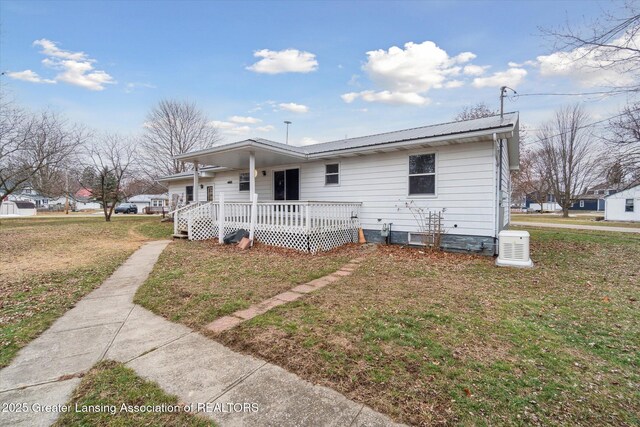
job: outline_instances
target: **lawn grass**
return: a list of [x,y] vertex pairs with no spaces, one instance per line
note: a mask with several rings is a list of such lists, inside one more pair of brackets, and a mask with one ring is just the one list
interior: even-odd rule
[[298,285],[334,272],[362,251],[355,245],[344,246],[325,253],[314,255],[257,244],[249,251],[241,251],[234,245],[220,245],[210,241],[176,241],[162,253],[149,278],[137,291],[134,302],[143,306],[173,321],[183,323],[198,330],[218,318],[262,301]]
[[[180,405],[177,397],[167,394],[156,384],[142,379],[136,375],[134,371],[120,363],[109,361],[99,363],[85,375],[68,404],[73,410],[61,415],[54,426],[92,426],[96,427],[119,426],[214,426],[213,422],[184,411],[184,405]],[[123,404],[129,407],[164,406],[172,410],[139,412],[127,411],[121,411]],[[87,412],[75,411],[76,406],[80,408],[103,408],[101,412]]]
[[437,252],[422,254],[412,248],[380,247],[353,275],[297,301],[274,309],[216,337],[237,350],[269,360],[313,382],[329,386],[400,421],[416,425],[639,425],[640,414],[640,236],[619,233],[558,230],[532,231],[533,269],[496,268],[493,258]]
[[81,298],[101,283],[132,253],[146,240],[169,237],[172,232],[171,224],[161,223],[157,217],[131,217],[114,217],[111,223],[106,223],[102,217],[88,218],[72,217],[4,219],[0,221],[0,251],[2,258],[0,265],[0,367],[8,365],[19,349],[35,338]]
[[[560,215],[540,214],[511,214],[511,220],[517,222],[529,222],[552,223],[564,224],[583,225],[595,226],[616,227],[640,228],[640,223],[635,222],[597,221],[595,219],[597,215],[583,215],[564,218]],[[602,217],[604,213],[598,216]]]

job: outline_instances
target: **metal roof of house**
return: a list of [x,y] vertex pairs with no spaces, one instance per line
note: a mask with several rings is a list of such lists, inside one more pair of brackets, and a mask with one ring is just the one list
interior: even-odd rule
[[310,145],[303,147],[308,154],[312,154],[331,151],[369,146],[389,143],[431,138],[441,136],[451,136],[476,131],[496,129],[506,127],[514,127],[518,120],[518,113],[506,113],[502,118],[498,115],[472,120],[451,122],[420,127],[360,137],[346,139]]
[[[416,144],[429,144],[442,145],[453,139],[460,142],[476,140],[489,137],[493,133],[500,133],[502,138],[507,138],[509,142],[510,167],[516,170],[519,163],[518,140],[519,117],[517,111],[502,115],[496,115],[477,119],[437,124],[402,130],[320,143],[304,146],[296,146],[288,145],[262,138],[253,138],[226,144],[218,145],[205,149],[178,155],[174,158],[186,161],[193,161],[202,159],[211,160],[218,156],[238,150],[261,150],[265,152],[272,152],[282,156],[287,156],[291,159],[306,160],[319,157],[342,156],[346,150],[359,151],[377,150],[381,146],[385,145],[408,146]],[[193,176],[192,171],[168,176],[159,179],[165,181]],[[208,171],[225,169],[222,167],[208,167]]]

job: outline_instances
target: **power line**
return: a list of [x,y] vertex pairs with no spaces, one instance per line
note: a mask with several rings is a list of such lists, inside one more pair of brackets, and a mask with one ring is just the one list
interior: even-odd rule
[[615,89],[617,90],[588,92],[570,93],[518,93],[512,96],[515,98],[531,96],[579,96],[602,95],[614,95],[633,92],[638,92],[640,89]]
[[[630,110],[620,114],[604,119],[581,126],[578,127],[574,130],[578,130],[594,126],[598,124],[603,123],[615,118],[623,116],[630,113],[640,112],[640,109],[636,109],[634,110]],[[536,139],[537,142],[545,141],[568,133],[571,131],[567,131],[565,132],[560,132],[560,133],[543,138]]]

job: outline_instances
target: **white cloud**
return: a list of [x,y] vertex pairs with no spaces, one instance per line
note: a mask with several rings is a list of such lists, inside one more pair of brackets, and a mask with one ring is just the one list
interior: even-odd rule
[[42,79],[34,72],[30,70],[26,70],[21,72],[7,73],[10,77],[36,83],[44,83],[63,82],[95,91],[100,91],[105,89],[105,85],[116,83],[112,77],[104,71],[100,70],[95,70],[93,64],[97,61],[89,58],[87,54],[83,52],[76,52],[66,51],[58,48],[57,43],[46,39],[35,40],[33,45],[42,47],[41,53],[46,56],[42,61],[43,65],[59,71],[54,79]]
[[149,83],[131,82],[130,82],[126,84],[125,89],[124,88],[125,93],[131,93],[133,92],[138,88],[156,89],[156,86]]
[[281,108],[280,109],[295,113],[305,113],[309,111],[309,108],[306,106],[301,104],[291,103],[281,103],[277,105]]
[[259,73],[274,74],[293,72],[296,73],[307,73],[317,70],[318,64],[314,54],[296,49],[287,49],[279,51],[275,51],[263,49],[258,51],[254,52],[254,57],[263,58],[246,69]]
[[387,51],[379,50],[367,52],[368,60],[363,68],[374,82],[385,89],[400,92],[425,92],[433,88],[441,88],[449,77],[460,74],[459,65],[469,61],[475,57],[473,53],[466,52],[454,57],[450,57],[447,52],[437,46],[434,42],[426,41],[419,44],[409,42],[404,45],[404,49],[394,46]]
[[247,117],[236,116],[232,116],[229,121],[220,121],[214,120],[209,122],[209,126],[215,127],[223,134],[229,136],[247,135],[248,134],[258,132],[264,133],[274,131],[275,127],[271,125],[267,125],[258,127],[251,127],[250,124],[254,124],[260,122],[261,120],[255,118],[253,122],[241,121],[243,120],[238,121],[237,119],[247,119]]
[[33,83],[47,83],[52,84],[56,83],[55,80],[45,79],[41,78],[37,73],[30,70],[26,70],[19,72],[7,72],[7,76],[14,79],[25,81]]
[[432,89],[449,89],[463,86],[466,82],[458,77],[484,72],[485,67],[468,64],[477,56],[471,52],[464,52],[451,56],[432,41],[426,41],[422,43],[407,42],[402,48],[394,46],[387,50],[381,49],[367,52],[367,61],[362,68],[367,74],[377,89],[342,94],[342,99],[349,104],[358,98],[368,102],[379,102],[393,104],[426,105],[431,101],[425,95]]
[[399,104],[422,105],[428,104],[431,101],[417,93],[409,92],[401,92],[381,91],[377,92],[370,90],[366,91],[346,93],[341,96],[345,102],[350,103],[359,98],[368,102],[377,102],[389,104]]
[[309,137],[303,137],[299,142],[298,146],[299,145],[302,146],[316,144],[320,142],[318,141],[313,138]]
[[477,88],[492,87],[509,86],[515,88],[525,77],[528,74],[526,70],[521,68],[510,68],[505,71],[495,72],[491,76],[474,78],[473,82],[473,86]]
[[[628,72],[627,68],[630,61],[640,47],[640,34],[625,34],[610,42],[611,47],[603,47],[592,49],[581,47],[566,52],[562,51],[537,57],[541,75],[545,77],[569,77],[585,87],[608,86],[623,86],[635,84],[634,73]],[[635,64],[636,60],[631,62]]]
[[262,122],[262,120],[260,119],[248,116],[233,116],[228,119],[228,120],[235,123],[250,124],[254,124]]
[[512,62],[508,62],[508,66],[512,68],[519,68],[527,66],[535,67],[539,64],[535,61],[531,60],[527,60],[521,63]]
[[465,75],[476,76],[480,76],[480,75],[484,74],[485,70],[489,68],[489,66],[481,66],[470,64],[471,65],[467,65],[463,68],[463,72]]

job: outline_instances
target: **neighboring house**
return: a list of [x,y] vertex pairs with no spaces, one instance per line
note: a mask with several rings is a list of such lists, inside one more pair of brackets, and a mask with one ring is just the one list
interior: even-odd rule
[[436,212],[444,210],[442,245],[445,249],[478,252],[492,255],[497,252],[497,234],[509,224],[510,171],[519,169],[519,121],[517,112],[504,115],[435,125],[305,146],[291,146],[263,139],[251,139],[175,156],[181,161],[194,164],[196,171],[163,177],[159,181],[168,186],[170,198],[178,204],[193,203],[199,206],[181,208],[174,219],[175,230],[185,230],[191,239],[211,238],[241,227],[249,229],[252,210],[250,194],[256,193],[258,202],[255,213],[256,240],[312,252],[329,249],[357,238],[357,228],[362,227],[367,241],[384,242],[383,230],[390,230],[390,243],[421,244],[423,229],[405,204]]
[[606,196],[605,213],[605,220],[616,221],[640,221],[640,185]]
[[73,199],[73,207],[75,211],[94,210],[99,210],[103,208],[100,203],[94,200],[92,195],[91,190],[85,188],[81,188],[74,194]]
[[572,210],[597,211],[604,211],[606,202],[605,201],[606,196],[617,193],[619,190],[618,186],[614,185],[610,185],[605,183],[606,184],[600,184],[588,189],[585,193],[577,198],[576,202],[574,202],[570,208]]
[[139,214],[146,213],[145,209],[150,210],[161,212],[163,208],[168,209],[169,205],[169,194],[155,194],[157,195],[141,194],[143,195],[138,195],[128,198],[127,202],[134,204],[137,206]]
[[36,209],[47,209],[49,205],[50,199],[47,197],[40,195],[37,191],[30,187],[27,187],[15,192],[8,196],[8,200],[17,201],[27,201],[33,203]]
[[32,202],[28,201],[24,201],[4,200],[0,208],[0,216],[33,216],[37,214],[36,205]]

